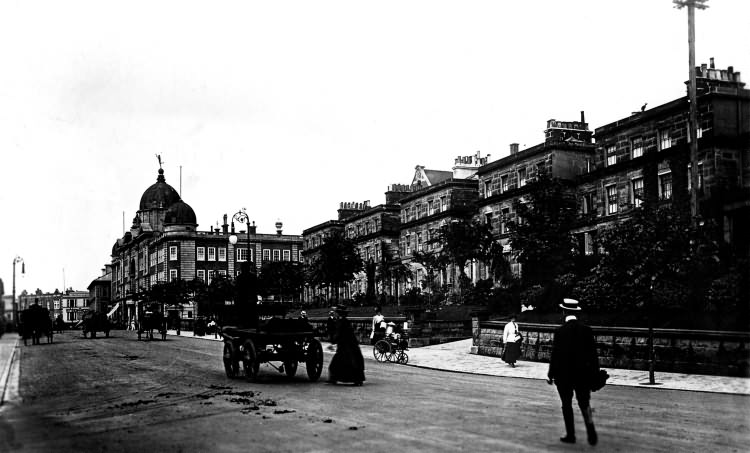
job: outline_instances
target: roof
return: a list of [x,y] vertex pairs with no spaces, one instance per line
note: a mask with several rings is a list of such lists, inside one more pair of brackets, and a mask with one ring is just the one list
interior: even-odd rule
[[163,169],[159,168],[158,173],[157,182],[145,190],[140,201],[139,210],[162,209],[166,209],[173,204],[181,200],[177,191],[171,186],[165,182],[164,173]]

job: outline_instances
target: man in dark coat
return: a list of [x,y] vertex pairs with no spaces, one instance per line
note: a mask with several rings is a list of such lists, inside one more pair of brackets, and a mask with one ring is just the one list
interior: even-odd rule
[[591,328],[583,324],[576,318],[575,314],[580,308],[577,300],[565,298],[560,306],[563,310],[566,322],[555,331],[548,375],[548,384],[555,383],[562,403],[562,410],[566,431],[566,435],[559,440],[566,443],[575,443],[575,434],[572,401],[574,391],[583,416],[587,432],[588,441],[591,445],[595,445],[598,439],[594,425],[590,400],[592,378],[599,372],[598,358],[595,341]]

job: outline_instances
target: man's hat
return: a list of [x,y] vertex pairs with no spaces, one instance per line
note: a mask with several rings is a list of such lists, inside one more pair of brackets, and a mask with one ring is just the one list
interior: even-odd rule
[[564,298],[563,300],[563,304],[559,304],[560,307],[566,310],[575,311],[580,311],[581,307],[579,305],[577,300],[568,298]]

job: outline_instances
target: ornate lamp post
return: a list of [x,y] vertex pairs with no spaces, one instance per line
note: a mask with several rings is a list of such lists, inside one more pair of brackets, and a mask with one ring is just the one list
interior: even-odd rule
[[247,228],[247,247],[248,247],[245,259],[249,262],[250,240],[251,235],[250,231],[250,221],[249,217],[246,212],[245,208],[243,208],[232,216],[232,233],[229,238],[229,240],[232,245],[236,245],[238,242],[238,236],[234,232],[234,222],[245,223]]
[[16,256],[13,260],[13,274],[12,301],[13,319],[17,328],[19,322],[18,317],[18,305],[16,299],[16,264],[20,262],[22,265],[22,274],[25,274],[25,262],[20,256]]

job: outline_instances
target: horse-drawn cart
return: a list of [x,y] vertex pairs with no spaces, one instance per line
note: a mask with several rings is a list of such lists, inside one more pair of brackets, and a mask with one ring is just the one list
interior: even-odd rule
[[[258,376],[260,363],[266,363],[291,378],[296,374],[299,362],[305,364],[308,378],[313,382],[319,380],[323,367],[323,351],[321,343],[314,337],[314,329],[305,319],[296,319],[273,318],[261,322],[258,328],[243,328],[227,326],[220,331],[224,342],[223,363],[228,378],[237,378],[240,374],[240,364],[242,364],[242,372],[248,381],[254,381]],[[271,362],[281,362],[280,366],[276,366]]]

